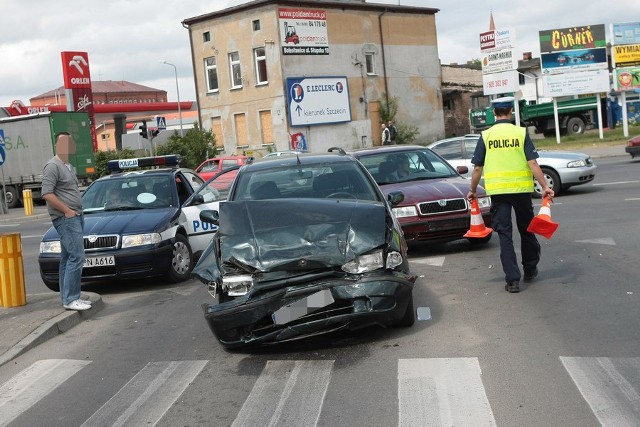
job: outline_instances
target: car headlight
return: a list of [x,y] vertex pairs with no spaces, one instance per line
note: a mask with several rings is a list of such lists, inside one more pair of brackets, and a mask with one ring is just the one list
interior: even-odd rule
[[478,204],[480,208],[490,208],[491,206],[491,197],[479,197],[478,199],[477,197]]
[[569,168],[584,167],[588,165],[584,159],[578,159],[580,160],[575,160],[568,163],[567,166]]
[[402,256],[399,252],[393,251],[387,254],[386,264],[385,266],[382,250],[377,250],[370,253],[357,256],[355,259],[346,263],[341,267],[343,271],[352,274],[359,274],[376,270],[382,268],[386,268],[391,269],[396,267],[402,263]]
[[241,275],[235,276],[223,277],[222,284],[223,290],[226,290],[229,296],[242,296],[247,294],[253,287],[253,277],[249,275]]
[[61,252],[61,245],[59,240],[54,241],[40,242],[40,252],[41,254],[50,253],[60,254]]
[[417,211],[415,206],[404,206],[406,207],[401,207],[393,208],[393,212],[396,218],[418,216]]
[[122,248],[126,248],[140,246],[145,245],[156,244],[161,242],[161,235],[158,233],[145,233],[147,234],[129,235],[124,235],[122,239]]

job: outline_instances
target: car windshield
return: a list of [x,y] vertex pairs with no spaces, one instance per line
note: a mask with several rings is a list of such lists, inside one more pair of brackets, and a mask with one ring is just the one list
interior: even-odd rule
[[238,200],[258,200],[288,198],[328,198],[349,199],[369,201],[381,201],[374,183],[367,177],[365,172],[353,162],[344,163],[301,165],[295,164],[264,170],[257,170],[240,174],[233,199]]
[[358,158],[369,171],[376,180],[379,185],[430,179],[437,179],[458,176],[457,172],[445,161],[431,150],[424,148],[425,149],[404,150],[400,150],[393,152],[385,151],[383,152],[358,156]]
[[171,183],[172,177],[167,175],[151,175],[127,174],[126,176],[95,181],[83,194],[82,199],[84,212],[125,210],[134,209],[168,207],[177,205]]

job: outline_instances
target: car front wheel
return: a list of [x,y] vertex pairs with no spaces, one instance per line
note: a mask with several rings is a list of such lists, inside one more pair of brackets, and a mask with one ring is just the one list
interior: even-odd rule
[[181,234],[177,234],[173,246],[173,254],[171,266],[169,270],[169,277],[172,282],[180,282],[188,279],[193,266],[193,261],[192,250],[186,237]]
[[[542,168],[542,171],[549,187],[553,190],[556,197],[560,192],[561,186],[561,182],[558,174],[554,171],[546,168]],[[542,188],[540,184],[534,179],[534,190],[533,197],[537,198],[541,198]]]

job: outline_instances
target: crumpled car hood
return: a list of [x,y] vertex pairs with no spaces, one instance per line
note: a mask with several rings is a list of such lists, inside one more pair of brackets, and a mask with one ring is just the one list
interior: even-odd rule
[[220,205],[219,230],[220,259],[222,264],[229,264],[250,271],[304,270],[340,266],[356,256],[370,251],[384,244],[386,240],[386,207],[380,204],[330,199],[295,200],[280,199],[269,201],[255,201],[227,202]]
[[304,270],[322,267],[340,266],[357,256],[384,244],[386,231],[385,220],[386,209],[384,205],[332,199],[305,200],[303,204],[298,200],[279,199],[271,201],[248,201],[223,203],[220,207],[220,229],[219,233],[221,262],[247,266],[260,271],[272,271],[278,269],[300,269]]

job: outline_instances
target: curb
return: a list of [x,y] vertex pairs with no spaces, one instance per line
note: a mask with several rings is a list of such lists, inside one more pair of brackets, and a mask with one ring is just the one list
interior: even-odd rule
[[100,295],[89,292],[84,292],[92,302],[92,309],[84,311],[65,311],[45,322],[6,352],[0,356],[0,366],[27,352],[29,350],[71,329],[85,320],[89,319],[105,306]]

